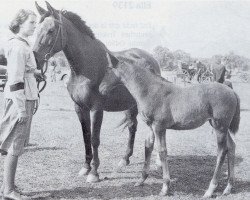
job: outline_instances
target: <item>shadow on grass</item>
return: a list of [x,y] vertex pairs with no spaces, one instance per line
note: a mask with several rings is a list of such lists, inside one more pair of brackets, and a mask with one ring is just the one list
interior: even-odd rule
[[[171,190],[174,192],[179,192],[188,194],[199,195],[203,195],[208,187],[211,179],[213,175],[216,163],[216,156],[174,156],[169,158],[169,166],[170,170],[171,180],[173,180]],[[227,181],[227,158],[222,168],[221,174],[219,180],[219,185],[217,189],[219,192],[223,192],[224,188],[226,187]],[[248,190],[250,193],[250,182],[235,181],[235,187],[234,187],[237,193]],[[158,179],[162,178],[160,171],[153,171],[151,175]],[[238,157],[235,160],[235,166],[239,165],[243,160],[242,158]]]
[[41,151],[50,151],[53,150],[51,151],[56,150],[63,150],[66,148],[58,147],[29,147],[25,149],[26,152],[30,152]]
[[[171,193],[178,193],[182,195],[193,195],[201,198],[207,188],[212,177],[216,161],[216,156],[170,156],[169,161],[170,170],[172,182]],[[158,180],[156,184],[151,181],[146,181],[143,187],[134,187],[135,182],[134,179],[131,183],[127,183],[120,186],[113,186],[115,185],[100,187],[96,187],[93,185],[89,185],[89,187],[79,187],[70,189],[54,190],[35,192],[27,194],[34,199],[40,200],[47,199],[90,199],[88,198],[97,199],[114,199],[144,197],[154,195],[158,195],[161,189],[162,185]],[[244,181],[236,180],[233,193],[250,192],[250,182]],[[217,193],[219,196],[225,187],[227,181],[225,172],[227,171],[226,166],[224,163]],[[162,177],[160,171],[151,171],[150,175],[148,179],[161,179]],[[241,158],[236,158],[236,166],[244,160]],[[123,182],[123,177],[121,177],[120,182]],[[113,178],[108,180],[113,180]]]

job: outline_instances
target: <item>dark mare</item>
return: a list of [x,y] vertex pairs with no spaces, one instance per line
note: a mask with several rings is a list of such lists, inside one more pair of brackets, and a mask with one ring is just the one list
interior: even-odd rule
[[153,150],[155,137],[158,149],[158,153],[160,158],[163,172],[163,186],[160,194],[164,195],[168,194],[170,185],[170,176],[167,158],[166,135],[166,129],[183,130],[190,130],[201,126],[208,120],[216,133],[217,139],[218,150],[216,167],[208,189],[203,197],[211,197],[218,185],[218,179],[222,165],[227,154],[228,162],[228,182],[223,194],[225,195],[230,194],[234,180],[235,143],[232,137],[238,130],[240,119],[240,102],[239,98],[235,92],[227,86],[218,83],[200,84],[184,88],[167,81],[161,77],[157,76],[144,68],[147,64],[143,58],[140,62],[117,57],[120,62],[117,66],[111,65],[116,75],[127,88],[137,102],[138,110],[151,130],[149,132],[145,142],[145,161],[142,173],[142,177],[136,185],[142,185],[148,176],[149,172],[151,154]]
[[[99,181],[99,176],[97,170],[99,166],[98,148],[100,143],[100,131],[103,118],[103,111],[125,111],[126,116],[123,121],[127,126],[129,130],[129,138],[126,153],[122,160],[119,162],[119,166],[123,166],[129,164],[129,157],[132,155],[135,135],[137,128],[137,116],[138,112],[136,102],[123,84],[118,79],[108,66],[109,61],[114,64],[118,61],[112,55],[121,57],[125,59],[137,60],[143,58],[148,62],[148,71],[158,74],[160,74],[160,69],[156,60],[148,53],[139,49],[131,49],[119,52],[110,52],[100,40],[96,39],[92,31],[79,16],[71,12],[55,10],[50,4],[46,2],[48,11],[42,8],[36,3],[37,9],[41,16],[36,39],[35,44],[33,49],[39,65],[43,65],[45,61],[56,53],[62,50],[70,63],[71,73],[67,87],[69,93],[75,104],[75,110],[81,123],[86,152],[84,165],[79,174],[88,174],[87,178],[87,182],[95,182]],[[110,54],[107,58],[107,53]]]

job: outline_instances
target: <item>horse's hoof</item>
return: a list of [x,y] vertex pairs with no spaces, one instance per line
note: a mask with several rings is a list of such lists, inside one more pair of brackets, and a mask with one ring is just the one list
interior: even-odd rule
[[78,175],[80,177],[85,176],[83,175],[88,175],[90,171],[91,170],[83,167],[79,172]]
[[139,181],[140,182],[135,183],[134,187],[138,187],[143,185],[143,182]]
[[100,181],[99,176],[98,174],[94,175],[95,174],[88,174],[86,181],[86,182],[91,183],[95,183]]
[[232,186],[230,185],[226,185],[228,186],[224,189],[223,194],[224,195],[226,196],[227,195],[231,194]]
[[118,163],[118,167],[121,168],[126,166],[130,164],[130,161],[128,160],[123,159]]

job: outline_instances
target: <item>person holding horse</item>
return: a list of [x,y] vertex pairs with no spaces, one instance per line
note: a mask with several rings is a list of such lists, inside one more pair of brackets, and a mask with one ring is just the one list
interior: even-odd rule
[[35,30],[37,19],[36,15],[33,11],[21,9],[18,12],[15,17],[11,22],[9,28],[14,33],[14,37],[8,40],[5,51],[7,62],[8,81],[7,81],[4,93],[5,93],[5,101],[4,114],[0,126],[0,151],[2,155],[6,155],[4,162],[3,183],[1,190],[2,195],[4,199],[21,200],[22,198],[15,188],[15,177],[17,166],[19,156],[23,153],[25,145],[29,138],[32,119],[35,104],[38,99],[38,90],[35,76],[40,73],[37,69],[36,61],[29,42],[28,41],[29,36],[32,36]]

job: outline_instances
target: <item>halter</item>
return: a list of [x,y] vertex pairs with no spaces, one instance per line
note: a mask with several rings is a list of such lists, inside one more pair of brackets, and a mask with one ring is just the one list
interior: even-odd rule
[[[56,20],[59,26],[59,27],[57,31],[56,37],[53,44],[50,49],[48,53],[44,55],[46,56],[44,57],[43,61],[45,62],[45,69],[43,66],[41,69],[41,74],[44,76],[48,68],[48,61],[51,57],[51,55],[53,51],[59,37],[60,34],[62,39],[61,41],[61,45],[62,49],[65,47],[66,43],[66,38],[64,37],[64,33],[62,23],[62,15],[60,11],[59,14],[59,20],[54,19]],[[39,88],[39,92],[42,92],[46,86],[47,83],[46,80],[42,80],[38,82],[38,89],[41,82],[44,82],[44,84],[40,90]]]
[[[60,34],[61,36],[61,44],[62,50],[66,45],[66,37],[64,35],[62,19],[62,14],[63,13],[59,12],[59,20],[55,19],[55,20],[58,24],[59,27],[57,31],[56,37],[53,44],[50,49],[49,51],[45,56],[43,60],[45,63],[45,69],[44,66],[40,69],[41,71],[42,76],[44,77],[46,72],[48,68],[48,61],[51,57],[51,55],[53,52],[55,46],[59,37]],[[46,80],[44,78],[41,80],[37,81],[37,86],[39,90],[39,93],[41,93],[45,88],[47,84]],[[40,90],[39,87],[41,82],[43,82],[44,83]],[[39,105],[37,105],[33,114],[35,114],[37,110],[38,106]],[[39,97],[40,99],[40,96]]]

